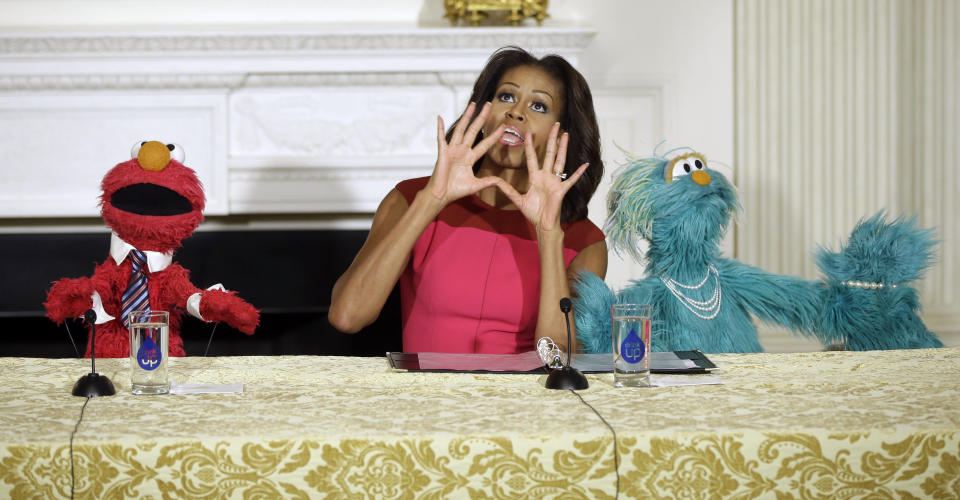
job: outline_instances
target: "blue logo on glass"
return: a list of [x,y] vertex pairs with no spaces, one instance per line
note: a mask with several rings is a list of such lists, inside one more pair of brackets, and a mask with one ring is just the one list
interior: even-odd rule
[[631,329],[630,333],[623,340],[620,347],[620,354],[622,359],[628,363],[632,364],[640,362],[645,357],[645,347],[644,343],[638,335],[635,330]]
[[162,353],[152,338],[147,337],[139,348],[137,355],[137,360],[140,367],[146,370],[153,370],[157,368],[162,360]]

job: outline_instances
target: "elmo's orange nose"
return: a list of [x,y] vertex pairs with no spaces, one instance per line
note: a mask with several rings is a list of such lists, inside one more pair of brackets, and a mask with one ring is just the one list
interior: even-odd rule
[[170,152],[166,145],[157,141],[151,141],[142,145],[137,156],[138,161],[142,169],[153,171],[161,171],[168,165],[171,157]]
[[693,181],[699,185],[704,186],[708,185],[711,181],[711,177],[706,171],[700,170],[695,170],[691,175]]

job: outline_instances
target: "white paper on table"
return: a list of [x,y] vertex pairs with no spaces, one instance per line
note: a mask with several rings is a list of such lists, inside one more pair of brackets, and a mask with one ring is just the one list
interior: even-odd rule
[[672,376],[665,376],[652,374],[651,377],[651,386],[656,387],[684,386],[701,385],[722,385],[723,383],[721,379],[717,377],[706,377],[685,375],[676,377]]
[[207,384],[171,382],[170,389],[170,394],[202,394],[225,393],[244,393],[244,383],[222,384]]

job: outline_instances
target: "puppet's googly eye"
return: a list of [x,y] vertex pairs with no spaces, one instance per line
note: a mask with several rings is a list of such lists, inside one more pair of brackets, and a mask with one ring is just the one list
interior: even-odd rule
[[142,141],[138,141],[132,146],[131,151],[131,158],[137,158],[140,150],[142,146],[146,144],[149,141],[144,140]]
[[701,171],[707,168],[706,160],[700,153],[692,152],[676,158],[675,158],[668,163],[664,170],[664,180],[667,183],[697,171]]
[[184,150],[181,145],[171,143],[166,145],[170,153],[172,159],[182,164],[185,160],[185,154]]
[[671,180],[675,180],[681,177],[689,174],[693,171],[693,167],[691,166],[691,162],[687,161],[679,161],[674,164],[671,174]]

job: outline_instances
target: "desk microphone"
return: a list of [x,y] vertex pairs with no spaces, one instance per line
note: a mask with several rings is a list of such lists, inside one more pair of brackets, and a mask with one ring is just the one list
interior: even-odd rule
[[571,361],[572,338],[569,314],[573,304],[569,298],[565,297],[560,300],[560,308],[565,316],[567,331],[567,355],[565,364],[562,368],[552,370],[548,376],[545,385],[546,388],[567,390],[578,389],[586,389],[589,387],[587,379],[581,372],[570,365]]
[[91,329],[91,372],[85,375],[78,380],[73,387],[72,394],[75,396],[88,397],[110,396],[115,394],[115,389],[112,383],[108,377],[99,375],[95,369],[95,329],[96,313],[93,309],[89,309],[84,314],[84,319]]

